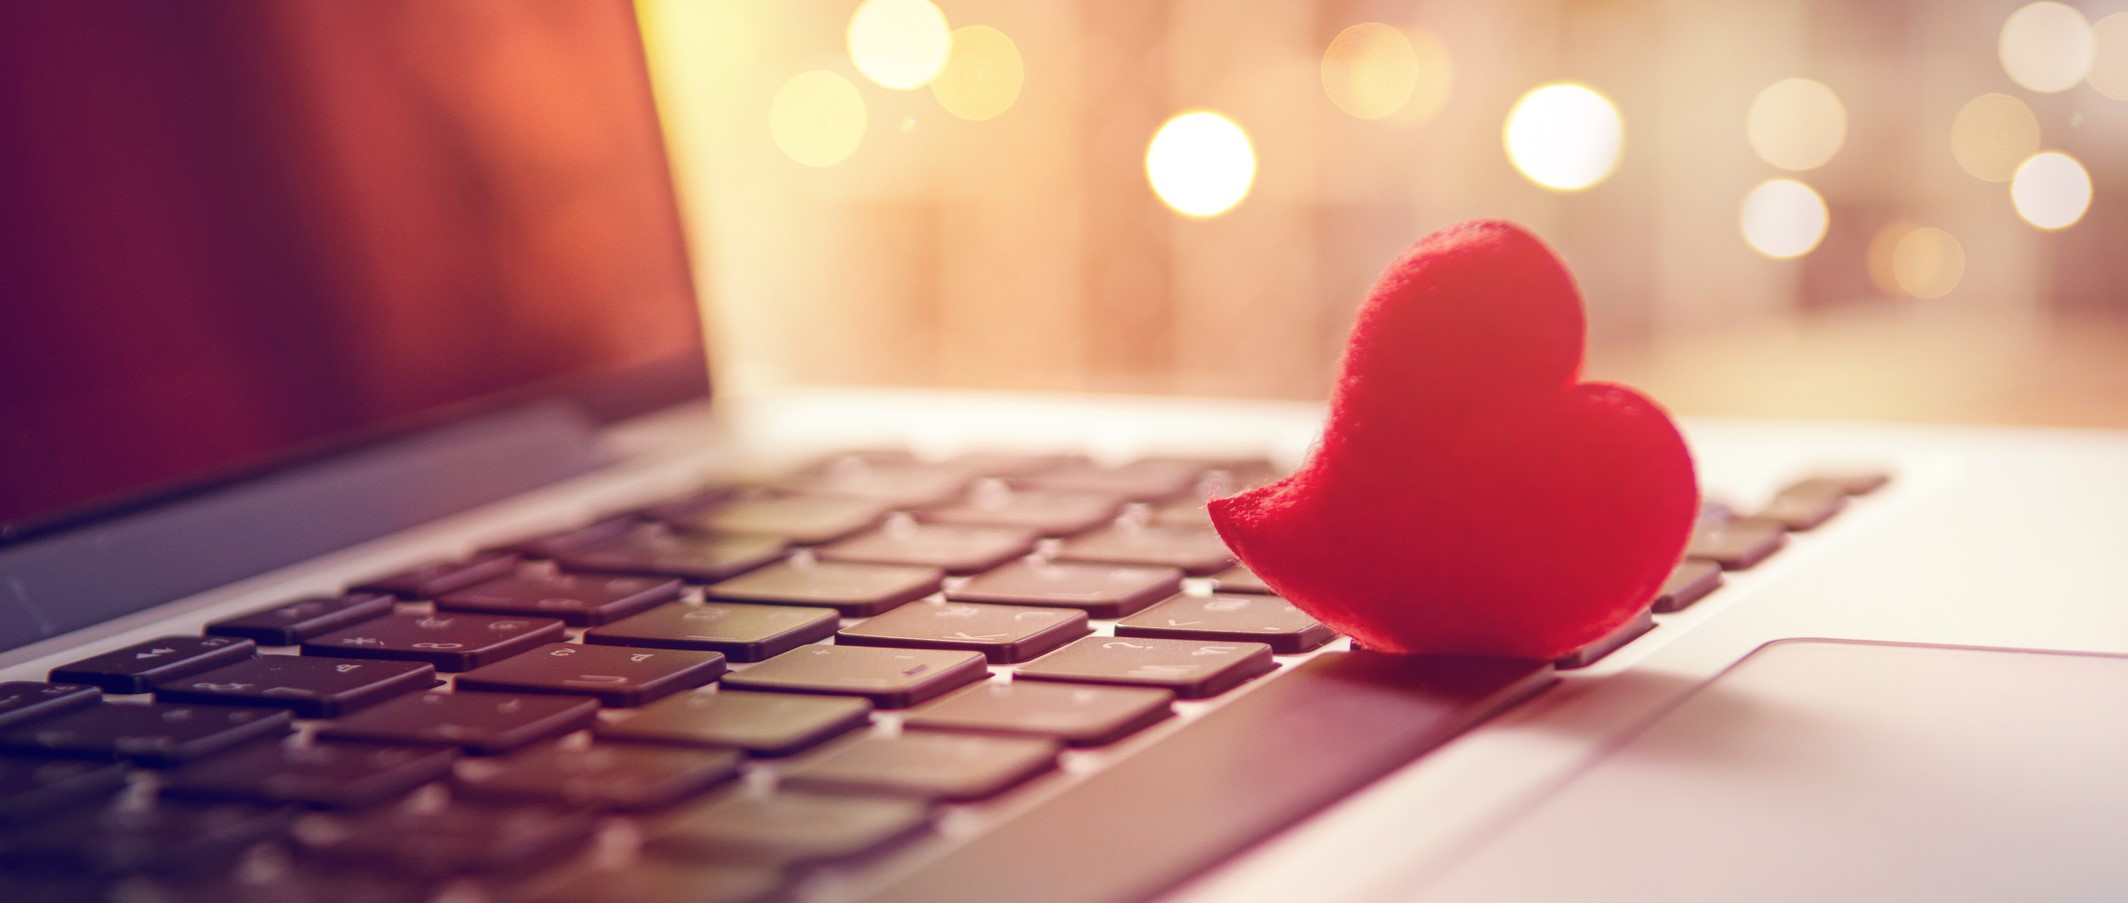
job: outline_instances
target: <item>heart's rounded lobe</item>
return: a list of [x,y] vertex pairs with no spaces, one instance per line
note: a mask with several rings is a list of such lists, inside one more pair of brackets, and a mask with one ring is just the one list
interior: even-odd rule
[[1381,650],[1556,658],[1623,626],[1650,601],[1687,542],[1699,500],[1690,455],[1672,422],[1652,401],[1622,386],[1577,383],[1584,329],[1580,297],[1563,265],[1541,242],[1511,223],[1476,222],[1437,233],[1419,242],[1387,272],[1360,310],[1319,449],[1299,471],[1279,482],[1210,504],[1214,523],[1237,556],[1282,596],[1364,647]]

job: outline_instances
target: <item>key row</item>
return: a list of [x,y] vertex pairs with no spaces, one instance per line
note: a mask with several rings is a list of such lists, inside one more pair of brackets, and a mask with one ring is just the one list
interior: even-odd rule
[[[869,708],[860,700],[713,691],[671,700],[625,721],[599,723],[597,746],[568,746],[545,742],[590,727],[594,710],[581,700],[500,697],[492,694],[429,694],[399,703],[406,710],[321,730],[312,743],[251,742],[285,731],[286,722],[261,713],[140,705],[107,707],[164,719],[181,713],[193,734],[251,724],[228,753],[164,770],[155,781],[163,799],[361,808],[395,802],[421,786],[448,780],[459,799],[616,811],[664,809],[738,777],[744,755],[786,756],[866,725]],[[968,690],[908,715],[903,733],[889,737],[862,731],[780,767],[777,782],[784,789],[904,796],[928,800],[966,801],[995,795],[1052,767],[1062,746],[1107,744],[1170,716],[1171,694],[1147,689],[994,684]],[[124,783],[123,768],[113,763],[0,755],[0,827],[111,795]],[[459,760],[460,750],[494,756]]]
[[[148,806],[125,803],[80,808],[31,829],[0,832],[0,886],[15,900],[141,899],[146,900],[427,900],[447,886],[481,888],[478,899],[545,900],[645,899],[609,896],[616,888],[655,889],[653,899],[671,899],[678,886],[642,880],[688,878],[686,900],[756,900],[808,867],[862,855],[922,834],[931,822],[931,805],[924,799],[782,791],[719,790],[642,823],[645,857],[606,865],[596,885],[578,882],[587,868],[601,867],[600,857],[587,855],[606,823],[592,810],[471,798],[446,807],[400,805],[352,811],[307,812],[286,806],[170,799]],[[703,780],[702,761],[655,762],[639,751],[630,765],[668,785]],[[278,848],[262,858],[245,852]],[[348,881],[349,869],[360,871],[361,881]]]
[[[455,746],[476,754],[496,754],[593,726],[601,707],[649,706],[633,716],[598,722],[599,733],[624,739],[740,748],[762,755],[785,755],[864,722],[872,707],[904,709],[942,700],[909,716],[910,726],[1040,736],[1079,745],[1110,742],[1165,716],[1167,699],[1214,697],[1275,668],[1271,647],[1251,642],[1215,643],[1155,638],[1093,636],[1082,638],[1016,669],[1013,683],[994,682],[980,653],[948,650],[809,645],[737,673],[723,674],[723,657],[712,653],[556,644],[538,653],[462,675],[454,693],[423,693],[435,674],[428,664],[263,656],[233,666],[249,673],[208,672],[212,678],[251,676],[261,681],[187,680],[165,690],[154,704],[97,702],[90,688],[43,685],[60,707],[0,731],[0,749],[16,753],[121,758],[161,766],[196,760],[255,739],[287,733],[295,715],[330,718],[314,731],[320,739]],[[308,665],[343,692],[308,683],[299,693],[264,685],[286,678],[270,669]],[[708,684],[721,674],[725,691],[659,699]]]
[[[355,590],[431,600],[509,572],[508,556],[551,560],[571,571],[660,576],[705,583],[725,579],[782,558],[795,546],[811,547],[824,560],[929,566],[960,574],[980,572],[1029,554],[1040,536],[1066,538],[1054,555],[1062,560],[1171,565],[1204,575],[1231,561],[1202,513],[1201,498],[1274,479],[1278,473],[1263,461],[1154,459],[1108,469],[1073,460],[1042,461],[1025,473],[1014,467],[845,456],[783,481],[753,488],[717,487],[577,529],[507,544],[464,562],[440,562],[356,585]],[[1014,472],[1012,479],[977,482],[987,469]]]
[[[459,674],[454,693],[421,693],[437,683],[434,665],[421,662],[271,655],[256,656],[157,687],[157,704],[99,703],[87,686],[22,688],[18,695],[51,697],[9,713],[38,716],[0,731],[0,750],[127,758],[158,765],[194,760],[256,737],[288,731],[293,716],[333,719],[317,729],[320,737],[387,742],[449,742],[477,753],[494,753],[587,726],[601,706],[629,709],[720,680],[729,689],[857,698],[880,708],[910,708],[991,678],[986,655],[976,651],[855,645],[806,645],[729,675],[720,653],[550,642],[522,655]],[[1220,642],[1124,635],[1079,637],[1014,669],[1015,681],[1151,688],[1185,699],[1217,696],[1276,667],[1272,646],[1256,642]],[[1040,689],[994,692],[989,705],[1053,710],[1058,699],[1097,704],[1110,697],[1099,693],[1047,695]],[[1082,725],[1065,738],[1088,743],[1105,733]]]
[[[947,586],[939,569],[795,559],[706,587],[701,595],[712,603],[743,603],[691,614],[692,621],[705,621],[742,613],[761,618],[760,605],[828,608],[843,617],[872,617],[937,593],[954,602],[1078,609],[1091,618],[1125,618],[1181,593],[1184,572],[1168,567],[1023,560]],[[521,630],[541,624],[537,639],[552,639],[548,621],[601,626],[592,636],[641,635],[647,642],[660,636],[682,637],[677,625],[663,623],[679,610],[667,604],[679,596],[676,589],[646,595],[639,584],[532,570],[510,577],[512,593],[498,589],[444,597],[437,614],[465,611],[528,616],[504,620],[506,629]],[[385,622],[394,609],[388,598],[359,593],[345,597],[304,599],[209,624],[207,633],[274,645],[309,643],[323,652],[374,644],[369,625]],[[1267,594],[1269,589],[1242,568],[1230,567],[1214,579],[1219,592]],[[140,671],[187,659],[199,641],[193,640],[164,660],[141,662]],[[90,671],[117,673],[111,662],[100,662]],[[720,648],[741,662],[759,658]],[[441,621],[424,624],[421,629],[436,630]],[[133,683],[135,692],[153,678]],[[408,633],[404,622],[393,634]]]

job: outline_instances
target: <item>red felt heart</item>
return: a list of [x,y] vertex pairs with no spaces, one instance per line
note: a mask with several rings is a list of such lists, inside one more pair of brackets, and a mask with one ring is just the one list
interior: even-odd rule
[[1573,651],[1623,626],[1650,602],[1689,538],[1699,500],[1692,462],[1674,423],[1652,401],[1624,386],[1579,382],[1585,327],[1581,298],[1562,262],[1535,236],[1507,222],[1475,220],[1422,238],[1384,274],[1358,312],[1320,445],[1306,465],[1282,481],[1210,503],[1211,518],[1236,556],[1280,595],[1366,648],[1397,652],[1467,653],[1552,659]]

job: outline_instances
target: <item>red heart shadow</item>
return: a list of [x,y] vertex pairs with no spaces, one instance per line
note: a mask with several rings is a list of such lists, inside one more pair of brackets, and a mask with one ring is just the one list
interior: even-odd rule
[[1553,659],[1599,639],[1632,619],[1649,603],[1688,541],[1699,500],[1691,457],[1672,421],[1652,401],[1622,385],[1580,382],[1585,326],[1581,297],[1563,263],[1536,237],[1510,222],[1474,220],[1420,239],[1384,274],[1359,310],[1319,446],[1306,464],[1284,480],[1209,504],[1215,526],[1240,560],[1289,601],[1366,648],[1395,652],[1480,654]]

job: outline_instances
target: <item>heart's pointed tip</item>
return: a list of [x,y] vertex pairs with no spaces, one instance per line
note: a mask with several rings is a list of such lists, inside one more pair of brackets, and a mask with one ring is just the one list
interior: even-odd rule
[[1287,498],[1293,477],[1288,477],[1232,495],[1208,500],[1207,508],[1216,531],[1240,554],[1240,547],[1261,530],[1281,511],[1290,508],[1290,501],[1281,501]]

